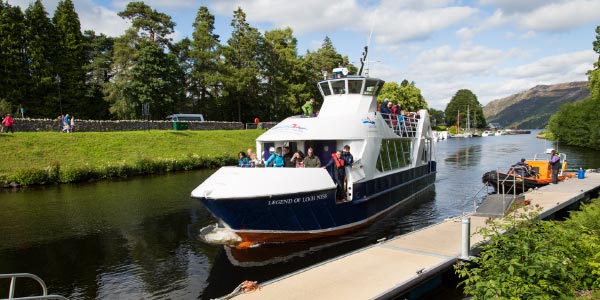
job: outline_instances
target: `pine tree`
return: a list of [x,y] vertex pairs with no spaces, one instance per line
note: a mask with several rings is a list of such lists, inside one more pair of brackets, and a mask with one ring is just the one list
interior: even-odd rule
[[40,0],[36,0],[35,2],[29,5],[25,12],[26,26],[25,31],[26,49],[25,51],[28,63],[29,80],[26,91],[26,96],[23,102],[24,107],[30,117],[53,117],[61,112],[62,101],[58,96],[59,81],[56,78],[56,73],[53,67],[56,55],[56,36],[54,27],[48,16],[48,15]]
[[239,121],[252,119],[258,109],[260,96],[260,87],[259,83],[260,73],[260,51],[263,38],[256,28],[251,27],[246,20],[246,15],[240,7],[234,13],[231,25],[233,28],[230,39],[227,42],[227,46],[223,46],[223,54],[225,62],[224,89],[225,96],[220,110],[225,113],[222,117],[227,120],[234,120]]
[[[19,7],[10,5],[2,0],[0,0],[0,99],[4,99],[8,105],[15,108],[24,101],[25,93],[25,89],[28,83],[27,66],[26,58],[24,54],[26,45],[23,36],[25,29],[25,21],[24,16]],[[12,113],[14,111],[7,111]]]
[[85,63],[84,48],[84,41],[78,16],[71,0],[65,0],[59,2],[53,18],[53,22],[56,30],[56,40],[58,53],[54,65],[54,69],[56,73],[61,79],[61,99],[64,112],[83,118],[95,116],[96,112],[89,109],[91,108],[84,97],[85,87],[85,78],[84,67]]
[[269,112],[268,120],[278,120],[293,114],[299,114],[301,111],[301,107],[310,96],[310,88],[307,88],[306,76],[306,69],[304,65],[304,61],[299,58],[297,54],[297,41],[289,27],[285,29],[276,29],[265,32],[263,77],[266,93],[266,109],[261,110],[264,112]]
[[219,59],[220,51],[219,36],[214,33],[214,26],[215,18],[210,13],[206,7],[200,7],[197,13],[193,24],[194,30],[192,37],[191,46],[189,57],[191,65],[190,68],[188,91],[192,98],[193,112],[204,113],[208,118],[217,115],[216,99],[219,95],[220,69]]
[[86,63],[83,67],[86,77],[85,97],[89,110],[95,113],[93,117],[97,119],[105,119],[109,117],[109,104],[103,99],[102,86],[112,78],[112,57],[114,45],[114,39],[103,34],[97,35],[94,31],[86,30],[83,35],[84,41],[84,55]]

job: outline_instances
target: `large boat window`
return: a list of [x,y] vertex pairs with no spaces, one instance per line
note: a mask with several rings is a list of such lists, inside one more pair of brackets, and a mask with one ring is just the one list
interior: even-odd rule
[[380,152],[377,160],[376,167],[380,172],[387,171],[397,169],[404,167],[410,164],[410,149],[411,141],[405,140],[389,139],[391,140],[382,140],[380,148]]
[[360,94],[362,86],[363,80],[361,79],[359,80],[348,80],[348,88],[349,94]]
[[345,87],[346,80],[339,80],[335,81],[331,81],[331,85],[333,92],[333,94],[345,94],[346,85]]
[[371,80],[367,79],[365,83],[365,88],[363,94],[368,95],[374,95],[378,93],[380,86],[378,83],[380,81],[375,80]]
[[320,85],[322,92],[324,96],[328,96],[331,95],[331,91],[328,82],[321,82]]

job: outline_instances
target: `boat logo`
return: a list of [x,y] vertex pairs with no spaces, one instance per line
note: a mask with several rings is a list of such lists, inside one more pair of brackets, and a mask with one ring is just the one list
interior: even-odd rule
[[361,120],[362,123],[365,124],[369,124],[369,127],[376,127],[375,123],[371,118],[367,117],[366,118]]
[[307,130],[307,128],[294,123],[292,124],[278,124],[277,126],[273,127],[273,130],[285,130],[298,131],[302,132]]

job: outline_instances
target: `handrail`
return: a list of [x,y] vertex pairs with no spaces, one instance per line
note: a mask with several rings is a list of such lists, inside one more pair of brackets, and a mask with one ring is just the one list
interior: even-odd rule
[[394,133],[402,137],[416,137],[417,130],[420,119],[418,114],[412,112],[411,115],[393,114],[380,113],[380,114],[389,126],[393,129]]
[[[11,280],[8,298],[4,298],[7,299],[30,300],[38,299],[43,300],[55,299],[62,300],[69,300],[66,297],[58,295],[47,295],[47,288],[43,280],[39,277],[33,274],[27,273],[14,273],[12,274],[0,274],[0,279],[6,279],[10,278]],[[29,278],[34,280],[38,282],[38,283],[42,288],[42,296],[34,296],[22,297],[14,298],[14,294],[16,283],[16,278]]]

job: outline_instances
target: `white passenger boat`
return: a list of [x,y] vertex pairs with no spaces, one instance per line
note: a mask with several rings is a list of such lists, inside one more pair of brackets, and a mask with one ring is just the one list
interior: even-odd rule
[[[303,240],[346,233],[371,223],[403,202],[434,184],[436,173],[432,144],[433,137],[427,110],[419,110],[415,117],[400,117],[382,114],[377,111],[377,98],[385,81],[360,75],[347,75],[347,70],[338,70],[334,76],[317,83],[324,101],[317,117],[307,118],[296,116],[287,118],[257,138],[256,147],[262,161],[269,157],[269,148],[289,146],[293,151],[300,150],[306,153],[310,146],[325,165],[334,153],[345,145],[350,145],[355,164],[346,167],[346,183],[341,196],[336,190],[336,184],[326,169],[322,168],[222,167],[192,191],[191,196],[200,200],[220,223],[210,230],[225,232],[222,236],[228,236],[222,242],[242,248],[258,243]],[[335,201],[341,198],[345,201]]]

